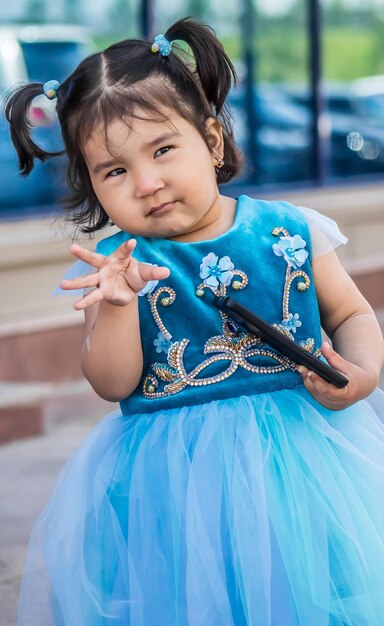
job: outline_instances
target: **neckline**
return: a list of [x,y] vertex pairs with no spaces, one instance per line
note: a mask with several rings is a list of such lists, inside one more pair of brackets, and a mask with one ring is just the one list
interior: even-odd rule
[[159,241],[166,242],[169,244],[179,246],[194,246],[198,245],[203,244],[215,243],[219,241],[223,238],[227,236],[237,228],[240,218],[240,210],[243,200],[247,196],[242,195],[235,197],[237,203],[234,221],[228,230],[214,238],[209,239],[205,239],[193,241],[182,241],[170,239],[161,239],[151,238],[151,241]]

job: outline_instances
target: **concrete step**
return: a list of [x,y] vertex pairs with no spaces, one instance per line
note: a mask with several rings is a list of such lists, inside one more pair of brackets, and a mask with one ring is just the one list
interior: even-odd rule
[[85,379],[61,383],[50,383],[0,382],[0,444],[8,443],[15,440],[43,434],[54,429],[60,424],[74,420],[82,420],[92,414],[97,418],[108,412],[117,408],[116,404],[105,401],[98,397]]

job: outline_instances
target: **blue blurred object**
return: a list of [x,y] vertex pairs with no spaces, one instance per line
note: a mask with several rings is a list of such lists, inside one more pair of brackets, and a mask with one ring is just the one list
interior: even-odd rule
[[[77,26],[44,24],[27,26],[4,26],[0,28],[0,97],[2,101],[6,93],[16,85],[27,82],[44,82],[55,79],[61,82],[69,75],[79,62],[90,50],[90,40],[85,29]],[[36,160],[34,170],[26,177],[19,175],[17,155],[11,141],[8,125],[3,112],[0,116],[0,218],[15,218],[29,214],[54,212],[58,199],[62,196],[65,189],[65,157],[50,159],[44,163]],[[59,127],[56,119],[55,104],[42,95],[34,99],[30,109],[30,117],[33,128],[33,136],[37,144],[45,150],[52,152],[60,150],[62,145]]]
[[247,163],[243,177],[239,181],[247,180],[263,184],[299,181],[310,178],[308,164],[311,139],[310,134],[310,114],[307,107],[297,102],[285,94],[279,86],[261,84],[254,87],[253,103],[256,122],[256,140],[257,152],[253,159],[254,169],[250,168],[249,163],[252,159],[248,152],[247,141],[248,126],[245,105],[245,93],[242,85],[231,92],[228,101],[234,121],[234,132],[236,141],[247,157]]
[[[308,90],[301,86],[260,84],[255,86],[253,98],[254,114],[256,121],[256,154],[252,156],[248,153],[247,142],[248,137],[247,114],[245,108],[245,93],[243,85],[230,93],[229,102],[234,119],[235,138],[240,148],[245,152],[248,161],[243,177],[238,181],[261,184],[285,183],[309,180],[311,175],[309,164],[312,157],[311,146],[311,107]],[[321,120],[321,132],[325,143],[326,169],[328,178],[343,178],[384,172],[384,76],[375,76],[340,84],[324,84],[325,110]],[[253,162],[253,169],[248,165]]]
[[[329,144],[329,154],[328,175],[333,178],[383,173],[384,169],[384,76],[375,76],[355,80],[348,83],[325,83],[324,88],[324,103],[325,107],[323,123],[323,129]],[[310,104],[308,96],[299,88],[290,88],[288,93],[296,103],[310,111]]]

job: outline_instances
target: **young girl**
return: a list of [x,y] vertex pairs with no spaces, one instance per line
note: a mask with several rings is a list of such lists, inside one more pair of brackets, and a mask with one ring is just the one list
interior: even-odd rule
[[[55,98],[69,165],[68,179],[75,222],[91,233],[113,221],[120,231],[100,242],[95,253],[73,244],[71,250],[89,269],[61,282],[64,290],[85,290],[75,307],[86,312],[86,337],[82,354],[83,371],[100,397],[120,402],[121,412],[107,416],[91,433],[65,467],[54,495],[39,519],[33,533],[21,595],[19,624],[44,626],[379,626],[384,621],[384,526],[382,497],[384,481],[384,430],[371,404],[383,357],[382,337],[372,310],[338,262],[333,248],[345,240],[331,220],[288,203],[260,201],[244,196],[234,199],[221,195],[217,184],[231,180],[241,165],[224,104],[234,73],[232,64],[210,29],[186,18],[152,41],[126,40],[85,59],[61,86],[54,81],[20,87],[8,100],[6,112],[23,174],[29,174],[35,159],[50,158],[30,137],[27,114],[31,100],[42,91]],[[212,307],[212,293],[233,296],[313,354],[321,356],[349,379],[349,386],[340,390],[302,367],[299,374],[293,363]],[[189,45],[195,58],[193,68],[182,50],[171,44],[177,39]],[[321,339],[321,325],[332,340],[335,349]]]

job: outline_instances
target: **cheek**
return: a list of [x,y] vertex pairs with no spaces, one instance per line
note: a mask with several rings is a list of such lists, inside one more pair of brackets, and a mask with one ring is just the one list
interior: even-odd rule
[[200,187],[204,187],[216,182],[216,175],[213,163],[209,152],[199,150],[195,154],[191,153],[184,166],[184,174],[185,178]]
[[90,181],[94,192],[101,203],[101,198],[103,197],[102,188],[101,184],[96,180],[91,178],[90,176]]
[[109,215],[110,213],[108,203],[108,198],[107,196],[100,188],[94,187],[94,191],[98,200],[100,204],[108,214]]
[[112,211],[113,208],[118,206],[122,195],[122,189],[117,183],[116,185],[112,180],[112,184],[109,184],[97,182],[94,183],[93,186],[94,191],[100,203],[107,212],[108,214],[110,206]]

